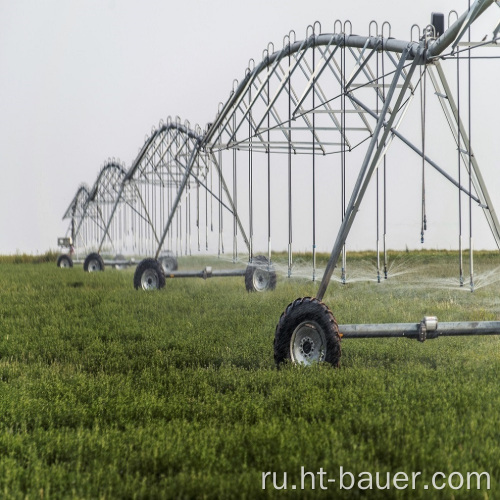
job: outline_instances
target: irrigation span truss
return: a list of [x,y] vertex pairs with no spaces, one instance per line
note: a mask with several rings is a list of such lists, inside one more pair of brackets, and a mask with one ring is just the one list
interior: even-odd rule
[[[335,363],[336,327],[321,302],[338,262],[345,280],[345,243],[371,181],[376,182],[376,222],[377,278],[387,277],[387,166],[389,147],[396,141],[408,149],[421,165],[421,237],[423,242],[427,224],[425,170],[432,169],[458,190],[460,217],[477,204],[484,214],[496,244],[500,249],[500,225],[470,141],[470,86],[461,90],[469,99],[469,108],[460,104],[460,75],[452,85],[445,74],[444,65],[451,64],[454,72],[468,63],[469,77],[471,53],[485,47],[497,47],[500,25],[492,25],[492,38],[479,43],[464,42],[464,37],[476,19],[491,7],[494,0],[478,0],[462,15],[451,13],[445,30],[445,15],[434,15],[431,24],[422,30],[414,25],[409,41],[392,38],[390,24],[370,23],[368,36],[354,35],[350,22],[335,22],[333,33],[323,33],[319,21],[308,28],[305,40],[297,40],[294,31],[285,37],[280,50],[269,44],[258,64],[251,60],[241,82],[235,81],[227,102],[221,103],[214,120],[203,129],[177,119],[161,123],[146,140],[128,171],[112,160],[104,166],[92,190],[80,188],[64,217],[71,219],[69,233],[77,252],[91,251],[92,268],[86,258],[87,269],[104,269],[100,254],[148,256],[150,264],[141,266],[144,288],[161,286],[157,259],[211,249],[221,255],[230,244],[234,262],[243,246],[251,265],[255,248],[266,246],[267,257],[258,256],[259,266],[270,265],[276,238],[288,249],[288,276],[293,274],[294,232],[310,233],[313,260],[312,279],[317,279],[316,252],[319,242],[335,241],[315,299],[294,301],[286,310],[276,332],[277,346],[284,342],[281,356],[307,361],[319,353],[317,346],[322,345]],[[428,114],[438,108],[449,131],[450,156],[455,158],[452,172],[429,154]],[[417,125],[403,132],[404,117],[413,112]],[[322,318],[319,322],[301,323],[302,310]],[[473,289],[472,231],[469,236],[470,256],[470,284]],[[459,248],[462,255],[462,223],[460,219]],[[460,265],[460,279],[463,284],[463,264]]]

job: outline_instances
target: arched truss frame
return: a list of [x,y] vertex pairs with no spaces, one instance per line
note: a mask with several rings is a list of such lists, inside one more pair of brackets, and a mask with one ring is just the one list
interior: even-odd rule
[[[234,216],[234,237],[238,227],[252,259],[252,193],[249,202],[249,224],[245,230],[238,213],[235,190],[230,194],[222,166],[221,155],[233,154],[233,185],[236,177],[236,151],[248,151],[251,166],[253,153],[280,153],[289,157],[306,154],[315,158],[362,150],[364,156],[348,203],[344,201],[342,222],[317,297],[322,298],[369,183],[395,138],[401,141],[444,177],[481,206],[497,244],[500,248],[500,226],[464,127],[460,120],[453,94],[446,79],[439,57],[452,43],[455,49],[470,24],[492,4],[494,0],[478,0],[437,39],[430,28],[419,41],[398,40],[383,32],[367,36],[352,35],[349,23],[335,23],[333,34],[316,33],[319,23],[311,27],[305,40],[297,41],[292,33],[285,38],[282,49],[273,52],[269,46],[258,65],[252,64],[204,134],[198,126],[193,131],[187,122],[167,120],[148,137],[121,184],[103,231],[98,252],[113,244],[112,227],[123,209],[136,214],[143,224],[141,231],[135,238],[141,245],[134,253],[159,255],[164,245],[179,250],[183,200],[186,222],[191,204],[187,200],[192,189],[200,187]],[[398,130],[427,71],[462,155],[462,162],[471,176],[474,189],[469,190]],[[207,182],[209,172],[216,172],[221,188],[217,194]],[[131,220],[122,214],[124,225]],[[379,63],[384,69],[380,72],[376,67]],[[185,233],[185,242],[192,237]],[[288,248],[291,254],[291,235]]]
[[[200,204],[200,190],[205,193],[205,204],[209,198],[213,198],[228,211],[234,214],[234,206],[225,182],[221,178],[222,190],[226,198],[223,202],[221,193],[215,193],[212,184],[213,170],[217,171],[217,166],[212,154],[206,152],[201,148],[202,132],[198,126],[191,128],[189,122],[168,118],[166,123],[160,122],[160,126],[151,132],[125,176],[116,196],[101,238],[98,251],[106,251],[110,246],[118,247],[116,240],[119,235],[122,239],[120,247],[126,253],[137,255],[159,255],[163,248],[175,249],[177,254],[190,251],[191,239],[192,198],[196,197],[198,208]],[[123,221],[124,232],[113,235],[111,229],[118,221]],[[196,225],[198,229],[198,247],[200,247],[199,222],[199,209],[196,214]]]
[[83,242],[79,236],[77,229],[80,225],[82,220],[85,216],[86,212],[86,208],[90,194],[90,188],[85,184],[81,184],[63,216],[63,220],[70,219],[70,223],[65,237],[71,237],[71,244],[74,248],[83,247]]
[[[350,152],[360,147],[364,148],[364,156],[349,202],[344,206],[345,214],[317,297],[323,296],[370,180],[383,160],[394,138],[401,141],[482,208],[496,243],[500,249],[500,225],[464,126],[460,118],[455,100],[438,57],[452,44],[454,50],[469,27],[494,1],[478,1],[438,38],[429,27],[423,37],[417,42],[397,40],[379,33],[375,36],[360,36],[347,33],[346,24],[340,26],[342,32],[333,34],[315,34],[316,25],[311,28],[311,34],[305,40],[296,41],[292,33],[285,38],[282,49],[273,52],[266,50],[261,64],[250,66],[241,82],[237,84],[204,136],[202,146],[210,151],[245,150],[251,152],[282,153],[291,158],[302,153],[315,157]],[[462,162],[471,179],[472,189],[468,189],[425,153],[425,149],[418,146],[398,131],[406,113],[427,71],[462,156]],[[374,68],[380,53],[386,67],[381,76]],[[289,210],[291,214],[291,159],[289,159],[288,179],[289,187]],[[291,251],[291,226],[290,222],[289,255]],[[496,43],[497,27],[493,36]]]
[[110,205],[114,203],[126,173],[124,165],[114,158],[107,160],[100,171],[91,189],[85,186],[80,187],[63,218],[70,218],[70,230],[74,248],[76,253],[85,252],[96,249],[107,221]]
[[[409,78],[405,65],[397,69],[402,55],[409,66],[435,64],[439,55],[453,42],[455,47],[467,29],[495,0],[477,0],[470,10],[463,13],[449,29],[436,39],[432,32],[427,32],[420,42],[399,40],[381,35],[361,36],[346,32],[352,28],[349,22],[343,24],[337,21],[334,27],[340,27],[340,33],[315,35],[316,24],[311,27],[312,34],[303,41],[292,40],[293,31],[283,39],[283,49],[270,53],[268,48],[261,63],[247,70],[244,78],[233,91],[203,138],[203,146],[215,149],[249,147],[250,138],[254,139],[251,148],[267,150],[271,146],[275,149],[284,149],[279,141],[268,142],[263,135],[271,129],[286,139],[285,148],[291,147],[295,154],[302,150],[326,153],[329,147],[339,147],[344,143],[351,149],[361,142],[348,140],[346,132],[374,132],[362,115],[367,112],[351,97],[360,89],[374,88],[381,101],[386,100],[369,60],[378,52],[383,50],[393,67],[384,73],[398,80],[401,72],[405,80]],[[312,116],[316,113],[328,114],[328,126],[324,129],[316,127],[317,150],[310,146],[310,142],[293,142],[291,130],[312,132]],[[355,61],[351,68],[341,67],[338,58],[340,48],[347,48]],[[340,115],[353,112],[358,115],[358,127],[343,127]],[[334,108],[332,103],[344,93],[349,99],[352,109],[340,110]],[[278,101],[285,96],[292,106],[288,117],[281,116],[277,108]],[[332,143],[320,137],[324,131],[338,131],[343,141]],[[335,92],[327,91],[321,82],[329,74],[339,85]],[[319,53],[314,64],[309,64],[306,55],[316,48]],[[305,81],[301,88],[292,84],[292,77],[302,74]],[[304,105],[308,96],[316,96],[318,101],[314,107]],[[272,121],[272,127],[266,125],[266,120]],[[248,124],[249,128],[242,126]]]

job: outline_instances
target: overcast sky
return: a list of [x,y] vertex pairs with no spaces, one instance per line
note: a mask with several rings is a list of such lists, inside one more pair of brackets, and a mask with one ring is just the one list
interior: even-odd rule
[[[354,34],[367,35],[370,20],[389,21],[392,26],[392,37],[409,40],[412,24],[427,25],[432,11],[466,10],[467,1],[442,0],[410,2],[361,0],[342,2],[326,0],[255,0],[242,2],[234,0],[189,1],[145,0],[0,0],[0,253],[39,253],[56,248],[56,238],[65,234],[67,225],[62,216],[81,182],[92,185],[104,161],[109,157],[119,158],[129,167],[145,137],[161,119],[177,115],[203,127],[214,119],[219,102],[227,100],[234,79],[242,79],[250,57],[258,61],[270,41],[280,48],[284,35],[294,29],[298,39],[304,38],[307,26],[319,19],[324,32],[332,32],[335,19],[351,20]],[[486,143],[484,174],[497,208],[500,204],[498,126],[498,80],[500,61],[492,60],[484,73],[474,78],[489,82],[489,90],[478,98],[492,107],[492,113],[477,120],[481,128],[474,133],[493,138]],[[493,5],[475,29],[479,39],[495,26],[500,16],[500,10]],[[478,246],[493,248],[494,241],[485,233]],[[451,246],[434,239],[431,244],[443,247]]]

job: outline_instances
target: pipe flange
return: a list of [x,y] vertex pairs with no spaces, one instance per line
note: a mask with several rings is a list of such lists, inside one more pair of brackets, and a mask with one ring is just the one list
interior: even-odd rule
[[202,276],[204,280],[205,280],[212,277],[212,268],[211,266],[207,266],[203,271],[203,275]]
[[438,320],[436,316],[425,316],[420,323],[419,327],[418,336],[418,341],[423,342],[427,339],[432,339],[437,338],[437,334]]
[[419,342],[423,342],[426,340],[427,336],[427,331],[425,317],[420,323],[418,333],[418,340]]

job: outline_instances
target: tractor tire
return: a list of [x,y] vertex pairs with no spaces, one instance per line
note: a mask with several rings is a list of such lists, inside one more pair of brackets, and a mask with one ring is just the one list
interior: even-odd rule
[[63,254],[58,257],[57,262],[57,267],[64,268],[72,268],[73,266],[73,262],[72,258],[68,255],[67,254]]
[[83,267],[85,272],[93,272],[104,271],[104,263],[102,257],[97,253],[91,253],[85,259]]
[[277,276],[273,265],[269,263],[267,257],[261,255],[253,258],[252,262],[248,264],[245,273],[245,287],[248,292],[260,292],[268,290],[274,290],[276,286]]
[[323,362],[328,363],[335,367],[339,366],[341,354],[341,340],[337,323],[332,313],[324,303],[315,298],[307,297],[298,299],[291,303],[282,314],[276,328],[274,343],[274,359],[277,367],[287,361],[296,364],[310,365],[316,362]]
[[162,268],[164,273],[167,274],[178,269],[178,262],[175,256],[171,255],[167,255],[161,256],[161,254],[158,260]]
[[140,262],[135,271],[134,276],[134,289],[153,290],[160,289],[165,286],[165,276],[161,265],[156,259],[148,258]]

